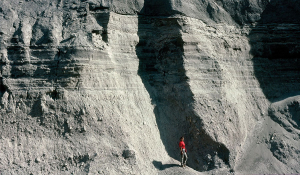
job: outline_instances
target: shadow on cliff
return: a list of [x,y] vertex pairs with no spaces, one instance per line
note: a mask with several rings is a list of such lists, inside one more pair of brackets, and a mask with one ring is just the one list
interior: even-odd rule
[[300,88],[300,31],[300,1],[294,0],[272,0],[265,8],[265,9],[261,15],[260,21],[253,28],[249,36],[251,47],[251,54],[253,55],[254,71],[263,92],[269,101],[274,102],[287,97],[299,94]]
[[0,76],[0,103],[2,98],[2,97],[5,92],[8,91],[8,88],[4,85],[3,80],[2,76],[1,78]]
[[[154,111],[161,139],[164,145],[167,152],[172,158],[180,160],[180,153],[178,143],[181,136],[185,137],[189,158],[187,164],[194,169],[201,171],[211,170],[221,165],[225,166],[229,166],[229,150],[223,144],[215,142],[205,131],[202,127],[202,120],[194,111],[193,106],[194,100],[194,96],[189,86],[188,81],[184,67],[184,52],[183,48],[184,42],[181,35],[181,27],[178,23],[178,18],[171,17],[169,13],[164,16],[154,17],[147,16],[147,9],[152,8],[152,3],[145,1],[145,5],[138,18],[138,30],[139,42],[136,48],[136,53],[139,59],[139,66],[138,73],[142,81],[150,96],[152,104],[155,106]],[[218,160],[222,160],[220,164],[216,163]],[[172,7],[166,7],[168,10]],[[156,13],[161,15],[164,13]]]
[[174,167],[179,167],[179,164],[162,164],[162,162],[158,161],[154,161],[156,160],[152,161],[153,165],[159,170],[163,170]]

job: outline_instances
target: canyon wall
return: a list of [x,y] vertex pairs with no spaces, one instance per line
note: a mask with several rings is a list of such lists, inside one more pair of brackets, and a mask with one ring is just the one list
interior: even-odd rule
[[[171,0],[166,1],[152,0],[109,1],[103,0],[60,0],[49,2],[45,0],[5,0],[0,2],[0,98],[1,105],[0,172],[6,174],[71,174],[139,174],[174,173],[179,160],[178,141],[181,135],[185,137],[189,157],[188,166],[192,168],[182,172],[193,174],[202,172],[223,173],[231,172],[248,173],[299,173],[299,101],[298,96],[299,88],[299,20],[296,14],[300,9],[298,1],[289,0],[289,4],[279,0],[257,0],[237,1],[223,0],[189,1]],[[262,155],[258,150],[265,151]]]

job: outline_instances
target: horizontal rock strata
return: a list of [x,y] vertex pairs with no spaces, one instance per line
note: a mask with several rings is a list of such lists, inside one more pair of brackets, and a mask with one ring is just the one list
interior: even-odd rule
[[[180,158],[177,142],[180,136],[185,136],[188,153],[188,166],[199,172],[209,171],[213,173],[232,172],[251,173],[251,168],[246,166],[256,157],[248,154],[257,151],[251,148],[260,148],[267,151],[264,160],[270,158],[277,164],[270,165],[264,161],[256,173],[285,173],[276,168],[277,165],[292,173],[298,172],[297,168],[298,139],[291,140],[298,134],[297,100],[290,104],[283,99],[299,92],[299,26],[295,21],[283,16],[280,24],[274,23],[272,7],[276,7],[280,1],[214,1],[165,1],[135,0],[129,1],[59,0],[51,2],[42,0],[36,1],[0,1],[0,128],[0,170],[5,174],[71,174],[154,174],[170,165],[170,170],[177,167],[167,164]],[[276,130],[288,135],[287,139],[276,138],[272,140],[270,136],[264,144],[252,146],[259,140],[273,134]],[[277,129],[265,129],[262,123]],[[282,140],[293,145],[282,144]],[[296,7],[298,3],[290,0]],[[196,171],[186,170],[192,174]],[[289,108],[290,113],[284,109]]]

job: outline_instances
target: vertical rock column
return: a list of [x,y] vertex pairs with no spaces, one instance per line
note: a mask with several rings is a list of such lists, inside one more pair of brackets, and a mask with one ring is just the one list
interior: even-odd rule
[[152,102],[155,106],[154,111],[160,134],[161,139],[169,155],[175,159],[179,159],[177,142],[181,136],[185,136],[187,144],[189,158],[188,165],[197,170],[202,171],[213,169],[217,166],[214,157],[218,157],[220,166],[229,166],[229,151],[224,145],[213,140],[203,128],[202,118],[194,111],[194,96],[188,83],[189,79],[186,75],[186,71],[184,65],[184,43],[182,38],[180,18],[164,17],[159,18],[153,17],[139,16],[139,27],[138,34],[140,39],[136,49],[139,60],[139,74],[151,98]]

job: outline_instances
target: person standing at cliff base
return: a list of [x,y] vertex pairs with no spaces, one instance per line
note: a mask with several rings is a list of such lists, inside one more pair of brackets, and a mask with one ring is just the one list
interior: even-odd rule
[[185,146],[184,139],[183,135],[180,139],[179,145],[181,153],[181,166],[184,167],[186,166],[186,162],[188,157],[187,156],[187,152]]

